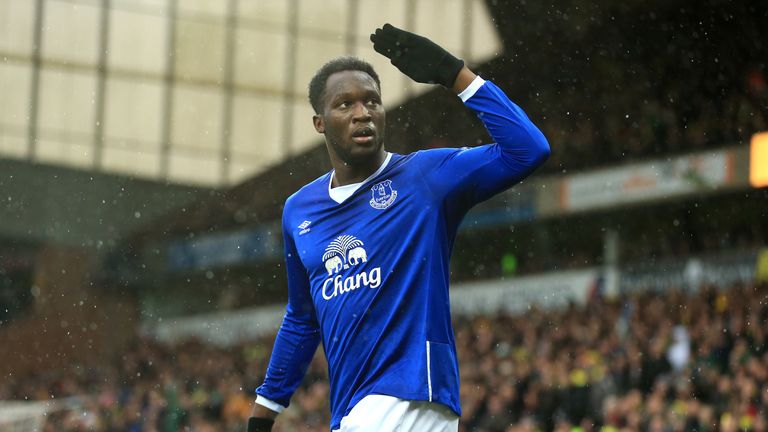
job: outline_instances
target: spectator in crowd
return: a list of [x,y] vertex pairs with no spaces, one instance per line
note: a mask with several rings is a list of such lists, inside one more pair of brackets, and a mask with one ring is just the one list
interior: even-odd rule
[[[468,432],[559,431],[767,431],[768,402],[768,286],[745,283],[721,289],[706,285],[697,290],[684,291],[671,288],[663,293],[643,293],[611,300],[597,299],[584,306],[546,312],[535,308],[522,315],[456,317],[456,341],[463,374],[461,393],[464,411],[459,430]],[[169,346],[145,339],[117,362],[94,365],[76,365],[69,371],[50,371],[26,377],[13,377],[0,383],[0,394],[6,399],[60,401],[70,408],[52,412],[46,419],[45,431],[242,431],[252,402],[253,389],[266,368],[271,337],[224,349],[193,340]],[[328,431],[328,387],[322,355],[316,357],[290,409],[286,411],[274,429],[284,431]],[[684,327],[687,339],[680,333]]]

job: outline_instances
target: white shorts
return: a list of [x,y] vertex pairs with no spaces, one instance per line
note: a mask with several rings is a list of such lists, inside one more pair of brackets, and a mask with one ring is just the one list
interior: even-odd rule
[[347,416],[343,417],[340,423],[340,428],[332,432],[458,432],[459,418],[453,411],[444,405],[425,401],[409,401],[390,396],[380,395],[368,395],[356,404]]

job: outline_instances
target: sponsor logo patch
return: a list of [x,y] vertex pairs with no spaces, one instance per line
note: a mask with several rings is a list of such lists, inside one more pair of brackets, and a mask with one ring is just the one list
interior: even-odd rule
[[334,297],[348,293],[362,287],[377,288],[381,283],[381,268],[377,267],[372,269],[343,277],[341,272],[368,261],[368,256],[362,241],[351,235],[342,235],[333,240],[327,247],[322,258],[328,277],[324,282],[322,288],[322,295],[325,300],[330,300]]

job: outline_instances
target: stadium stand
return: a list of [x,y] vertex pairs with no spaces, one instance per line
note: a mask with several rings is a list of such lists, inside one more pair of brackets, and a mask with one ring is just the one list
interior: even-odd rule
[[[490,11],[497,23],[511,23],[497,26],[506,49],[490,62],[474,66],[478,73],[494,80],[512,99],[521,103],[550,140],[553,155],[537,174],[573,172],[657,157],[665,158],[693,151],[747,143],[752,133],[768,128],[768,80],[764,60],[768,53],[764,45],[766,5],[744,0],[732,2],[711,1],[699,8],[681,0],[650,8],[604,1],[586,2],[575,1],[561,6],[491,3]],[[330,170],[324,146],[319,145],[224,193],[159,219],[134,236],[134,244],[142,244],[160,236],[176,238],[190,232],[230,229],[279,219],[283,200],[300,186]],[[446,92],[437,89],[408,100],[388,114],[387,146],[390,151],[405,153],[437,146],[470,146],[489,141],[480,123]],[[514,24],[536,22],[535,26]]]
[[[495,432],[548,430],[565,431],[765,431],[768,425],[768,331],[764,324],[768,318],[768,285],[750,281],[722,287],[704,285],[694,291],[668,285],[662,292],[649,291],[607,299],[598,297],[582,306],[573,305],[553,312],[532,308],[524,314],[504,313],[457,317],[455,324],[462,379],[462,431]],[[263,377],[272,341],[270,336],[223,348],[194,339],[170,345],[144,339],[117,359],[14,378],[0,384],[0,399],[60,401],[68,407],[46,415],[44,431],[139,431],[150,430],[241,431],[250,410],[253,389]],[[319,351],[289,410],[278,420],[279,431],[326,431],[328,426],[328,387],[323,356]]]

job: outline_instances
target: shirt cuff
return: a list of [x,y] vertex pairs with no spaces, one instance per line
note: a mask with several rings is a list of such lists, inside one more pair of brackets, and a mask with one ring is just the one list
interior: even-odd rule
[[485,83],[485,80],[480,77],[481,76],[476,76],[472,82],[460,93],[458,95],[464,103],[465,102],[474,95],[479,88]]
[[275,412],[280,413],[285,409],[285,407],[260,395],[257,395],[256,403],[265,407]]

